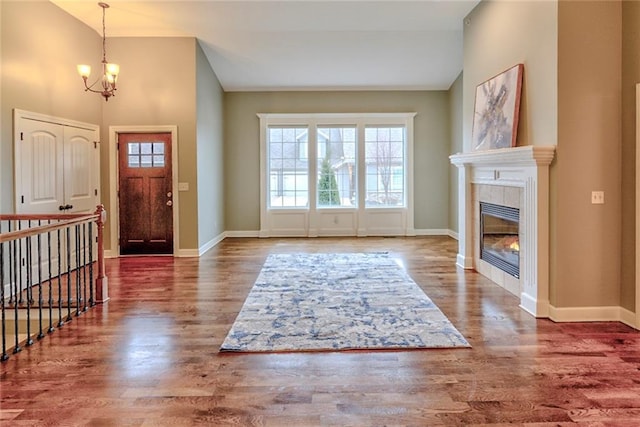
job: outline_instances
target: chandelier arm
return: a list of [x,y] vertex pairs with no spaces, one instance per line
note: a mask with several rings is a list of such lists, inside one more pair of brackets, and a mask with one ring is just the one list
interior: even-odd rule
[[[103,56],[102,61],[102,76],[90,85],[88,83],[88,76],[90,71],[85,74],[81,72],[82,77],[86,91],[97,93],[103,96],[107,102],[111,96],[115,96],[116,86],[116,82],[118,71],[118,66],[115,64],[109,64],[106,58],[106,9],[110,7],[107,3],[99,2],[98,5],[103,9],[102,16],[102,52]],[[101,90],[97,90],[92,87],[97,85],[100,81]]]

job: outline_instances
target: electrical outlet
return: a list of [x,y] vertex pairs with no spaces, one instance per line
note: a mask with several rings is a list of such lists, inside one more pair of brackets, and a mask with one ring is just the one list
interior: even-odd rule
[[591,200],[592,204],[604,204],[604,191],[592,191]]

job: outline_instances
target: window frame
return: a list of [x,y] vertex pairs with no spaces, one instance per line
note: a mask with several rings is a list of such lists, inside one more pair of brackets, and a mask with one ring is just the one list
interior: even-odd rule
[[[258,113],[260,124],[260,206],[261,236],[268,237],[274,213],[308,212],[306,223],[312,222],[314,216],[320,211],[338,212],[355,211],[359,213],[381,211],[401,211],[404,218],[404,229],[410,234],[413,230],[413,183],[414,123],[415,112],[404,113],[300,113],[285,114],[277,113]],[[307,158],[309,165],[309,197],[307,207],[270,207],[269,181],[270,171],[268,163],[268,130],[270,126],[308,126]],[[404,206],[366,206],[364,189],[366,168],[364,151],[364,131],[367,126],[403,126],[405,131],[404,175]],[[344,126],[355,126],[357,135],[356,141],[357,185],[357,199],[354,206],[318,207],[317,183],[318,167],[317,132],[320,127],[342,127]]]

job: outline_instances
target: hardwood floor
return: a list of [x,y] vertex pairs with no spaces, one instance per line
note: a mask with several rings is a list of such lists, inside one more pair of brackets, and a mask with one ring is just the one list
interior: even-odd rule
[[[159,257],[124,258],[107,261],[111,301],[88,312],[1,364],[1,396],[0,425],[5,426],[187,426],[191,425],[336,426],[538,425],[640,426],[640,333],[620,323],[557,324],[547,320],[536,320],[518,307],[518,299],[476,273],[455,269],[456,242],[446,237],[419,237],[415,238],[227,239],[199,259]],[[473,349],[262,354],[222,354],[217,352],[269,252],[343,252],[385,250],[402,261],[413,278],[469,341]]]

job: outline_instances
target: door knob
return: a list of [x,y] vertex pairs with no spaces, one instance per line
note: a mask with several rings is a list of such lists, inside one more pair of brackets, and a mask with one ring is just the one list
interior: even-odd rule
[[172,196],[172,192],[168,192],[167,194],[167,198],[171,198]]
[[173,203],[172,202],[171,200],[168,200],[166,203],[167,206],[171,207]]

